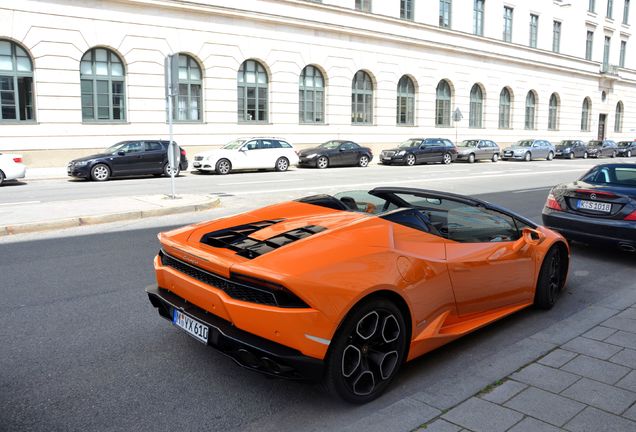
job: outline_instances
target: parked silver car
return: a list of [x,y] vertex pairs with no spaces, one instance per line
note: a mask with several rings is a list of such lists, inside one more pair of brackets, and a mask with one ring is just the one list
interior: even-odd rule
[[465,140],[461,143],[457,145],[458,156],[457,157],[457,161],[465,160],[471,164],[477,160],[491,160],[496,163],[500,156],[500,148],[496,143],[490,140],[476,139],[471,139],[469,140]]
[[553,159],[556,153],[554,145],[546,140],[534,139],[530,139],[526,140],[520,140],[515,144],[504,149],[502,158],[503,160],[514,159],[528,161],[536,159],[544,158],[549,161]]

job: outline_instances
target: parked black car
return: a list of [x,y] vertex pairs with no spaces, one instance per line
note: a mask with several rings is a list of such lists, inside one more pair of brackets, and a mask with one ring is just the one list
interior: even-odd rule
[[634,154],[636,154],[636,140],[632,141],[621,141],[618,143],[617,154],[619,156],[626,157],[630,157]]
[[463,141],[457,145],[457,150],[458,152],[457,161],[464,160],[470,163],[480,160],[492,160],[494,163],[498,161],[501,151],[498,145],[494,142],[490,140],[480,139],[470,139]]
[[596,157],[594,158],[604,157],[608,156],[613,158],[617,156],[618,150],[618,146],[614,141],[610,140],[592,140],[588,142],[587,150],[590,157]]
[[370,148],[361,146],[355,142],[344,140],[330,140],[316,147],[302,150],[298,152],[300,167],[316,167],[322,169],[332,166],[356,166],[366,167],[374,157]]
[[570,159],[579,158],[587,158],[588,156],[587,144],[580,140],[562,140],[559,144],[555,146],[556,153],[555,156],[561,158],[566,158]]
[[[105,181],[112,177],[135,175],[152,174],[158,176],[162,175],[171,176],[168,164],[168,153],[169,141],[155,140],[135,140],[133,141],[122,141],[106,149],[102,153],[88,156],[71,161],[67,167],[68,176],[90,179],[97,181]],[[187,169],[188,163],[185,150],[179,147],[180,151],[180,159],[179,168],[174,175],[178,175],[181,170]]]
[[636,164],[625,163],[623,164],[603,164],[595,166],[574,183],[556,185],[549,193],[542,215],[544,225],[559,232],[568,238],[588,242],[598,242],[616,245],[623,250],[632,252],[636,251]]
[[450,140],[441,138],[412,138],[401,143],[398,147],[382,151],[380,158],[381,164],[402,164],[411,166],[420,163],[440,162],[445,164],[449,164],[457,158],[457,150],[454,144]]

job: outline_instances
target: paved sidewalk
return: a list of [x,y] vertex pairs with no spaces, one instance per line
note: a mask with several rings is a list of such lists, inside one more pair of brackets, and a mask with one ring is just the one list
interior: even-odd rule
[[636,431],[636,303],[634,303],[578,336],[567,341],[545,355],[442,414],[417,430],[429,432],[457,432],[461,431],[490,432],[538,432],[569,431],[573,432]]
[[89,199],[63,201],[24,203],[12,205],[0,206],[0,236],[6,235],[59,229],[104,223],[207,210],[220,204],[218,197],[209,195],[182,194],[173,199],[166,195],[157,195],[126,197],[95,198]]

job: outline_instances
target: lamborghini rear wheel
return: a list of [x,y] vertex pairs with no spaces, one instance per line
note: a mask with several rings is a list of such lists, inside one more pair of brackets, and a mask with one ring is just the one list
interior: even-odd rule
[[349,402],[359,404],[366,403],[380,396],[394,378],[403,362],[407,346],[407,329],[402,312],[396,305],[387,299],[375,298],[362,303],[354,308],[342,323],[334,338],[326,364],[325,384],[330,391]]

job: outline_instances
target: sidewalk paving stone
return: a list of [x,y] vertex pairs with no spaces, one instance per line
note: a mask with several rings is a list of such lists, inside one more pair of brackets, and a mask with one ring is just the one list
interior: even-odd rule
[[526,418],[512,428],[507,432],[558,432],[562,430],[539,420],[530,417],[526,417]]
[[528,387],[528,385],[516,381],[510,380],[506,380],[505,382],[489,391],[480,395],[481,398],[497,404],[502,404],[510,399]]
[[601,326],[597,326],[582,335],[584,337],[591,339],[602,341],[617,331],[616,329]]
[[[581,337],[577,337],[563,345],[562,348],[604,360],[608,359],[618,352],[621,348],[617,346],[607,343],[593,340]],[[613,338],[616,334],[609,337]]]
[[579,381],[561,393],[562,395],[578,401],[610,412],[616,414],[622,413],[636,401],[636,393],[596,381],[584,378]]
[[602,323],[603,326],[616,329],[618,330],[622,330],[627,332],[636,333],[636,320],[628,318],[618,317],[615,316]]
[[[615,303],[619,303],[625,299],[621,298],[614,299],[612,295],[611,306],[602,306],[596,305],[590,306],[576,313],[564,320],[560,321],[541,331],[531,336],[531,338],[558,345],[563,344],[578,336],[611,317],[617,313],[617,308],[613,307]],[[630,305],[636,302],[636,297],[635,299]]]
[[548,354],[539,360],[538,359],[538,363],[555,368],[559,368],[571,360],[579,354],[558,348]]
[[636,392],[636,371],[633,370],[630,372],[623,378],[615,384],[618,387],[634,392]]
[[462,427],[453,424],[446,421],[442,419],[438,419],[433,422],[418,430],[418,432],[460,432],[462,429]]
[[632,307],[631,307],[615,315],[618,317],[622,318],[626,318],[636,320],[636,308]]
[[627,348],[636,349],[636,334],[634,333],[623,331],[618,331],[612,335],[608,338],[607,338],[606,342],[623,347]]
[[478,398],[473,397],[459,405],[443,415],[442,418],[458,425],[460,425],[476,432],[504,432],[524,418],[523,415],[517,412]]
[[565,429],[572,432],[624,432],[636,430],[636,423],[629,420],[600,410],[592,407],[587,407],[569,422],[565,425]]
[[572,373],[593,379],[608,384],[614,384],[624,377],[630,372],[629,368],[602,360],[597,359],[583,355],[580,355],[562,367],[561,369]]
[[352,432],[362,430],[366,432],[384,432],[390,430],[412,430],[440,415],[441,411],[431,407],[419,401],[409,398],[405,398],[386,407],[358,421],[343,429],[343,432]]
[[632,369],[636,369],[636,350],[625,348],[609,359],[609,361],[632,368]]
[[[632,420],[636,420],[636,404],[635,404],[622,414],[622,416]],[[634,429],[635,431],[636,429],[636,428]]]
[[518,372],[513,374],[511,378],[542,389],[558,393],[575,383],[580,377],[565,371],[541,365],[537,363],[532,363]]
[[518,411],[556,426],[562,426],[570,420],[577,414],[585,408],[585,405],[576,401],[533,387],[530,387],[506,403],[504,406]]

